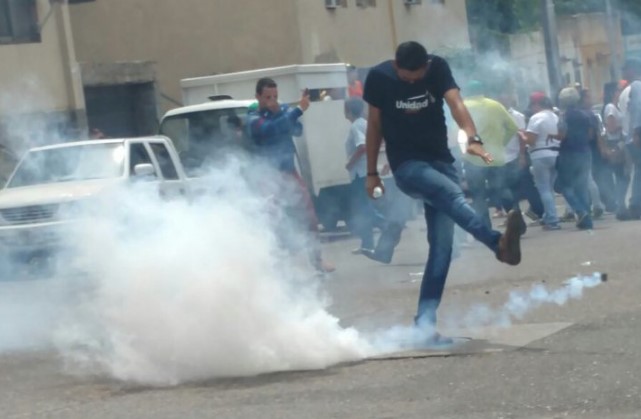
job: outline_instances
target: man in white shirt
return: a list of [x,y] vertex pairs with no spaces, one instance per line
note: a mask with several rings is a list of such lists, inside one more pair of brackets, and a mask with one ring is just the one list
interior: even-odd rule
[[364,104],[362,99],[356,97],[346,100],[344,110],[346,119],[350,121],[351,125],[349,133],[345,143],[347,162],[345,167],[349,174],[351,182],[350,189],[350,215],[349,219],[351,228],[361,239],[360,247],[352,252],[356,254],[374,250],[374,243],[373,228],[376,222],[377,212],[370,201],[365,188],[366,172],[365,140],[367,121],[363,118]]
[[539,192],[544,207],[543,226],[544,230],[556,230],[560,229],[556,208],[554,192],[554,183],[557,177],[556,162],[559,151],[559,141],[551,139],[558,134],[558,116],[552,111],[553,106],[551,100],[542,92],[534,92],[530,97],[530,108],[533,113],[526,129],[526,139],[532,163],[532,168],[535,184]]
[[641,219],[641,104],[641,60],[633,59],[626,60],[623,70],[624,76],[631,84],[621,93],[619,100],[619,108],[623,115],[622,129],[626,144],[626,147],[631,158],[634,168],[634,172],[632,180],[631,196],[629,202],[627,214],[619,217],[619,219]]

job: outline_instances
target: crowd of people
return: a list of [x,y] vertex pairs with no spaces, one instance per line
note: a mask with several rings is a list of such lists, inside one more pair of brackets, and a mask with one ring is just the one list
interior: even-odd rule
[[[499,98],[516,123],[523,126],[504,147],[503,152],[507,160],[513,158],[521,165],[519,188],[511,188],[513,171],[507,163],[495,183],[486,182],[491,192],[490,202],[498,211],[514,208],[514,200],[506,200],[510,195],[529,200],[530,204],[527,213],[547,231],[558,230],[562,221],[574,221],[579,229],[593,229],[593,220],[601,217],[606,212],[614,213],[619,221],[641,219],[638,190],[640,171],[635,169],[638,165],[638,136],[631,125],[635,123],[639,98],[632,94],[634,101],[630,103],[634,82],[641,77],[641,63],[630,59],[624,66],[625,79],[605,86],[603,95],[604,105],[600,110],[594,110],[589,90],[574,86],[563,88],[554,100],[541,92],[532,92],[525,115],[514,110],[508,97]],[[558,192],[567,204],[565,214],[557,214],[555,196]],[[538,196],[533,196],[528,179],[531,175]],[[481,130],[487,123],[483,120],[474,118]],[[493,117],[490,123],[497,126],[498,117]],[[626,201],[632,180],[630,201]],[[518,161],[513,153],[518,150]],[[474,110],[470,106],[470,112],[475,116]],[[478,194],[472,193],[472,200]]]
[[[606,213],[612,213],[621,221],[641,219],[641,169],[637,170],[641,145],[631,125],[641,97],[630,103],[633,82],[641,78],[641,61],[628,60],[623,69],[625,79],[604,85],[602,109],[594,109],[590,92],[578,85],[563,88],[554,99],[540,91],[531,92],[526,110],[520,112],[515,109],[515,97],[502,92],[490,98],[482,81],[472,79],[463,88],[464,102],[488,151],[494,156],[493,161],[487,165],[481,157],[461,153],[459,149],[459,128],[447,111],[448,141],[464,189],[474,209],[490,227],[492,218],[504,217],[509,210],[521,208],[521,201],[528,201],[524,213],[531,219],[530,226],[539,226],[545,231],[561,230],[562,223],[573,222],[578,229],[593,229],[594,223]],[[346,100],[346,117],[353,123],[346,147],[354,198],[353,213],[355,231],[361,238],[361,249],[355,252],[367,255],[374,249],[371,227],[380,223],[381,215],[361,191],[366,178],[364,102],[357,96]],[[557,196],[561,196],[566,210],[560,214],[557,210]]]
[[[594,112],[589,91],[578,86],[565,87],[553,98],[538,90],[530,94],[527,109],[522,113],[516,110],[514,97],[504,93],[489,95],[482,80],[471,80],[459,88],[445,59],[428,53],[420,43],[410,41],[399,45],[394,59],[383,62],[370,70],[363,85],[351,71],[344,112],[351,126],[345,142],[346,168],[351,180],[351,216],[347,223],[360,239],[360,246],[352,252],[383,263],[390,263],[408,217],[407,207],[421,202],[426,220],[429,252],[420,292],[415,324],[427,331],[431,343],[449,343],[449,339],[436,333],[436,312],[442,296],[451,261],[457,254],[457,244],[465,232],[488,247],[499,261],[513,266],[521,262],[520,238],[528,228],[522,215],[526,215],[545,231],[560,230],[562,221],[572,220],[579,230],[593,229],[594,221],[607,212],[615,213],[618,220],[641,219],[641,62],[630,60],[624,65],[625,80],[605,85],[604,104],[600,112]],[[296,151],[293,139],[303,128],[299,120],[310,105],[309,91],[293,107],[279,103],[277,83],[266,77],[256,83],[257,105],[250,110],[244,125],[256,153],[281,174],[283,214],[309,233],[312,240],[306,245],[312,265],[320,272],[332,272],[335,267],[323,258],[318,241],[318,223],[310,194],[295,165]],[[492,226],[490,208],[507,215],[503,231],[498,231]],[[557,213],[558,196],[562,196],[566,205],[565,215]],[[383,144],[387,160],[379,174],[379,160]],[[374,235],[375,227],[382,231],[377,242]],[[524,199],[528,203],[525,212],[520,209]],[[383,184],[384,176],[393,177]],[[631,185],[631,198],[626,200]]]
[[[429,253],[419,296],[415,325],[428,330],[431,343],[449,342],[436,331],[436,310],[440,302],[451,259],[456,255],[457,231],[465,231],[492,250],[499,261],[516,266],[521,260],[519,240],[528,227],[520,214],[524,213],[532,220],[529,226],[539,226],[546,232],[561,230],[561,221],[572,221],[579,230],[590,230],[605,212],[616,214],[618,221],[641,219],[641,61],[628,60],[623,69],[624,79],[604,86],[603,107],[596,112],[589,91],[578,85],[566,87],[552,97],[541,91],[531,92],[527,108],[521,113],[515,109],[515,98],[503,92],[489,98],[483,81],[471,80],[460,90],[446,62],[440,57],[428,54],[419,43],[409,42],[400,45],[394,58],[371,69],[364,87],[364,100],[370,108],[366,122],[360,97],[346,101],[346,117],[353,123],[346,147],[348,164],[356,197],[353,218],[369,220],[357,225],[356,232],[361,238],[360,253],[378,261],[390,263],[391,253],[384,260],[376,256],[370,229],[377,224],[376,210],[362,197],[366,194],[375,199],[374,188],[384,188],[377,169],[379,151],[383,140],[396,184],[405,194],[423,202],[428,234]],[[493,230],[490,211],[493,206],[497,217],[507,213],[504,233]],[[567,206],[564,214],[556,213],[559,195]],[[466,139],[463,154],[458,140],[462,132]],[[521,212],[521,203],[526,200],[526,210]]]

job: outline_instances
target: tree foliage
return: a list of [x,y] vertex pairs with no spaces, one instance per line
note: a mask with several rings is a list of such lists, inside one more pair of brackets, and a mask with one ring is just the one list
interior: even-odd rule
[[[531,30],[540,26],[540,0],[467,0],[468,19],[471,27],[487,36],[497,36]],[[605,10],[605,0],[554,0],[555,10],[558,15],[569,15],[581,13],[599,12]],[[621,16],[632,21],[641,21],[641,1],[621,0],[612,0],[612,6],[619,11]]]

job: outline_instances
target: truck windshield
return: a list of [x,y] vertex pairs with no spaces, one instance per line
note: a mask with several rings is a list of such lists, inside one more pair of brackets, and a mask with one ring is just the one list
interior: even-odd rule
[[229,108],[201,111],[186,113],[165,118],[162,122],[160,128],[160,134],[169,137],[175,145],[187,174],[192,174],[207,161],[219,158],[231,150],[240,149],[247,149],[249,145],[244,132],[244,122],[248,109],[244,107]]
[[11,188],[53,183],[97,179],[117,178],[124,175],[124,167],[125,151],[123,143],[97,143],[29,151],[19,164],[13,176],[6,187]]

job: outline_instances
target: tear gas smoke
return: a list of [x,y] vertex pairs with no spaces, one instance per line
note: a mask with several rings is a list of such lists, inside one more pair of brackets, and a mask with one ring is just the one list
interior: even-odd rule
[[[581,299],[584,290],[596,287],[607,280],[607,274],[594,273],[587,276],[579,275],[564,281],[564,286],[550,291],[542,284],[534,284],[528,292],[514,291],[509,294],[509,298],[502,307],[494,308],[484,304],[479,304],[472,307],[466,312],[456,314],[447,318],[441,317],[440,323],[445,326],[445,330],[460,331],[469,331],[482,328],[509,328],[514,320],[524,319],[525,315],[544,305],[552,304],[562,306],[573,300]],[[385,353],[411,348],[420,348],[425,346],[425,336],[430,334],[434,330],[421,330],[417,328],[406,326],[397,326],[387,330],[378,332],[369,338],[376,350]]]
[[161,385],[218,377],[251,375],[280,370],[324,368],[329,365],[366,356],[368,346],[355,330],[340,328],[337,319],[325,310],[326,300],[318,288],[318,281],[306,265],[296,263],[296,258],[282,251],[274,232],[276,216],[266,203],[265,194],[256,194],[242,179],[240,165],[233,165],[202,180],[213,185],[224,185],[211,196],[189,203],[183,201],[165,202],[159,199],[156,192],[142,184],[91,205],[91,220],[79,225],[70,239],[77,244],[71,270],[83,272],[81,297],[78,304],[68,307],[56,332],[56,344],[72,371],[103,371],[117,379]]
[[548,290],[543,284],[534,284],[529,291],[512,291],[509,295],[508,301],[498,310],[493,310],[486,305],[477,305],[471,308],[462,320],[462,326],[466,328],[474,328],[487,326],[500,327],[508,327],[512,325],[512,321],[521,319],[530,312],[546,304],[554,304],[558,306],[563,306],[571,300],[582,299],[584,290],[596,287],[607,280],[607,274],[594,273],[587,276],[579,275],[565,281],[563,286],[553,290]]
[[45,349],[51,346],[51,331],[56,325],[56,320],[59,314],[60,303],[65,301],[63,290],[57,283],[38,281],[27,281],[25,282],[0,282],[0,316],[3,320],[0,324],[0,354],[10,352]]

